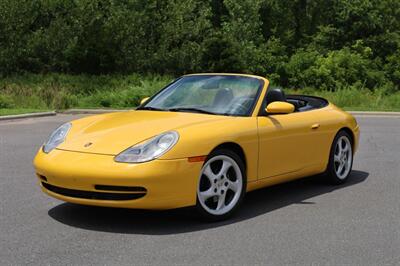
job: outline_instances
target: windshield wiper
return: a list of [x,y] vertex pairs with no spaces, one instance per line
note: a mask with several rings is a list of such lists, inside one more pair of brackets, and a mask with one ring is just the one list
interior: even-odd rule
[[159,111],[167,111],[169,110],[153,107],[147,106],[149,107],[144,106],[146,107],[140,107],[135,110],[144,110]]
[[183,111],[194,112],[206,114],[210,114],[215,115],[217,114],[215,113],[201,109],[194,108],[188,107],[177,107],[179,108],[174,108],[168,109],[168,111],[177,112]]
[[204,114],[219,115],[230,115],[226,113],[222,114],[208,111],[202,109],[187,107],[180,107],[167,109],[155,108],[157,107],[143,106],[145,107],[140,107],[135,110],[143,110],[160,111],[164,111],[179,112],[184,111],[200,113]]

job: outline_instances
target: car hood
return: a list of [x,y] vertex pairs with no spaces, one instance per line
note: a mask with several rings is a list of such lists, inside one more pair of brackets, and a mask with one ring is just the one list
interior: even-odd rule
[[57,149],[70,151],[111,155],[117,155],[126,149],[161,133],[171,130],[176,130],[196,124],[203,123],[214,122],[218,120],[229,119],[232,117],[192,113],[174,112],[146,111],[128,111],[126,112],[115,113],[90,117],[78,120],[72,122],[72,127],[64,143],[60,144]]

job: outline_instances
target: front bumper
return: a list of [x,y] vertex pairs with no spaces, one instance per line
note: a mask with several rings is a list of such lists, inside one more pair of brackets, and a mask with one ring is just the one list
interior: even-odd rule
[[[47,155],[40,150],[33,161],[43,191],[53,197],[65,201],[79,204],[112,207],[147,209],[170,209],[195,205],[196,201],[196,192],[198,176],[202,166],[202,162],[190,163],[187,159],[165,160],[155,160],[150,162],[138,164],[116,163],[113,156],[57,150],[53,150]],[[117,190],[113,191],[113,187],[137,187],[144,188],[145,195],[142,190],[137,192],[142,194],[134,199],[127,199],[123,197],[102,197],[94,199],[90,195],[100,195],[97,193],[106,193],[115,195],[131,193],[133,192]],[[64,191],[79,191],[85,194],[78,194],[64,193]],[[107,187],[107,192],[98,187]],[[80,195],[89,195],[84,197]]]

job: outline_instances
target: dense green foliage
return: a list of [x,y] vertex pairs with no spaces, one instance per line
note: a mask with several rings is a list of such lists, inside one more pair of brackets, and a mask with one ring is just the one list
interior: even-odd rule
[[388,94],[400,90],[400,0],[178,0],[0,0],[0,74],[6,76],[26,72],[45,73],[50,72],[100,74],[116,73],[121,74],[137,73],[177,75],[193,72],[246,72],[268,76],[275,84],[291,88],[304,88],[309,87],[331,91],[340,88],[371,89],[380,88]]

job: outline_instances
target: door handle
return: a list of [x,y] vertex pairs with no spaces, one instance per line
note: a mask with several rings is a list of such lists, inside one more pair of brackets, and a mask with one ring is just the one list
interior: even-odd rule
[[320,126],[320,124],[316,123],[317,124],[313,124],[311,127],[311,129],[318,129]]

